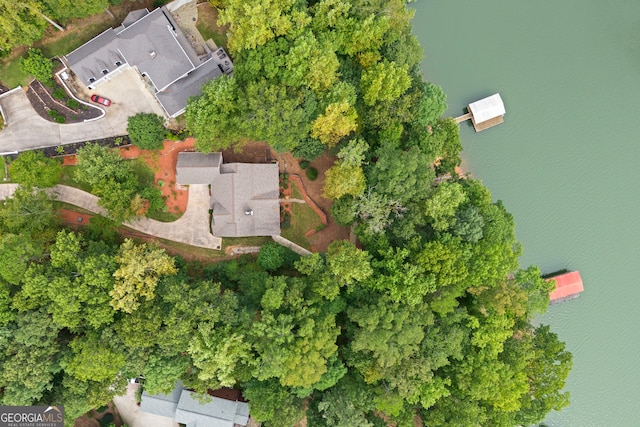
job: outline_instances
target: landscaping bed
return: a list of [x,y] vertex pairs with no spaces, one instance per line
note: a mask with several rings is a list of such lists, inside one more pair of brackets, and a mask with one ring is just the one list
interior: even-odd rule
[[46,86],[37,80],[33,80],[29,85],[26,94],[35,111],[44,119],[52,122],[61,123],[79,123],[91,119],[99,117],[103,112],[97,108],[90,107],[77,101],[69,96],[65,89],[61,85],[57,83],[52,87]]
[[91,143],[114,148],[117,147],[130,146],[130,141],[128,135],[124,135],[122,136],[112,137],[89,141],[66,144],[55,147],[47,147],[40,150],[48,157],[54,157],[75,154],[77,150],[85,146],[86,144]]

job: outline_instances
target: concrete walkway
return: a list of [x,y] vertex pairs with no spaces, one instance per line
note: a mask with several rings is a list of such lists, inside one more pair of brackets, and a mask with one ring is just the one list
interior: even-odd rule
[[[181,218],[173,222],[166,223],[146,218],[140,218],[136,220],[124,223],[125,226],[152,236],[193,246],[211,249],[220,250],[222,245],[222,238],[213,236],[209,231],[209,202],[210,198],[208,185],[190,185],[187,209]],[[49,194],[55,197],[60,201],[74,205],[96,214],[106,216],[106,211],[98,205],[98,197],[76,188],[62,185],[58,185],[48,190]],[[18,186],[14,184],[0,184],[0,200],[11,196]]]
[[286,247],[290,249],[294,252],[302,256],[307,256],[313,254],[310,251],[283,237],[278,235],[271,236],[273,240],[281,245]]

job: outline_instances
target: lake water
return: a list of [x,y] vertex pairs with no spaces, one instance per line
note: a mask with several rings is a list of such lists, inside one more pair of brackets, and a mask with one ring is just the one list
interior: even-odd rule
[[640,4],[638,0],[544,0],[534,1],[498,0],[419,0],[413,27],[425,50],[423,69],[426,79],[441,85],[448,96],[449,116],[461,115],[466,104],[500,91],[506,107],[505,123],[476,135],[468,123],[462,125],[464,167],[488,186],[495,199],[501,199],[516,218],[518,238],[525,247],[521,265],[536,264],[546,273],[565,268],[580,270],[586,290],[579,299],[553,306],[540,321],[551,325],[574,355],[574,365],[566,386],[571,393],[571,405],[559,413],[551,413],[545,422],[550,426],[577,427],[640,426],[640,209]]

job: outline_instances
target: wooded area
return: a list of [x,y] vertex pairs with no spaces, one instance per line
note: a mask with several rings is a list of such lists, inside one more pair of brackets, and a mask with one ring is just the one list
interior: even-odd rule
[[[258,256],[209,265],[190,265],[151,246],[117,238],[102,226],[90,226],[81,233],[59,229],[51,203],[44,193],[22,189],[0,209],[0,364],[0,401],[4,404],[61,403],[70,419],[104,403],[122,392],[128,378],[144,375],[147,392],[168,392],[178,379],[199,393],[222,386],[240,387],[250,403],[251,415],[268,426],[291,427],[306,414],[308,426],[383,426],[383,417],[402,427],[412,426],[417,415],[429,426],[499,426],[530,425],[568,404],[568,393],[561,392],[571,365],[571,355],[547,326],[533,327],[530,319],[547,309],[549,286],[535,266],[521,271],[513,218],[478,180],[458,176],[460,139],[454,119],[440,118],[447,107],[442,89],[423,80],[419,67],[423,53],[409,26],[412,13],[401,0],[323,0],[306,3],[289,0],[218,0],[221,24],[230,24],[229,46],[234,57],[235,73],[209,82],[186,109],[186,124],[201,151],[218,150],[250,140],[268,141],[273,148],[310,160],[327,149],[336,154],[336,163],[325,176],[325,196],[334,200],[331,215],[342,225],[354,225],[361,247],[345,241],[333,242],[326,253],[302,258],[275,244],[264,246]],[[127,171],[93,146],[79,152],[79,164],[91,157],[82,179],[104,197],[103,204],[117,221],[131,216],[131,206],[107,206],[113,186],[133,197],[136,191]]]

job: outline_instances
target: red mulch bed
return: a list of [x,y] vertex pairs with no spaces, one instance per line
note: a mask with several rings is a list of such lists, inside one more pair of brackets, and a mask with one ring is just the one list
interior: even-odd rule
[[[176,183],[176,166],[178,153],[182,151],[193,151],[195,142],[195,138],[188,138],[184,141],[176,141],[168,140],[164,141],[164,146],[161,151],[151,150],[141,150],[140,148],[133,146],[124,147],[120,149],[120,155],[126,159],[132,159],[142,157],[152,170],[154,171],[156,184],[165,198],[169,212],[176,213],[182,213],[186,210],[188,199],[188,190],[178,187]],[[165,183],[160,185],[161,182]]]

